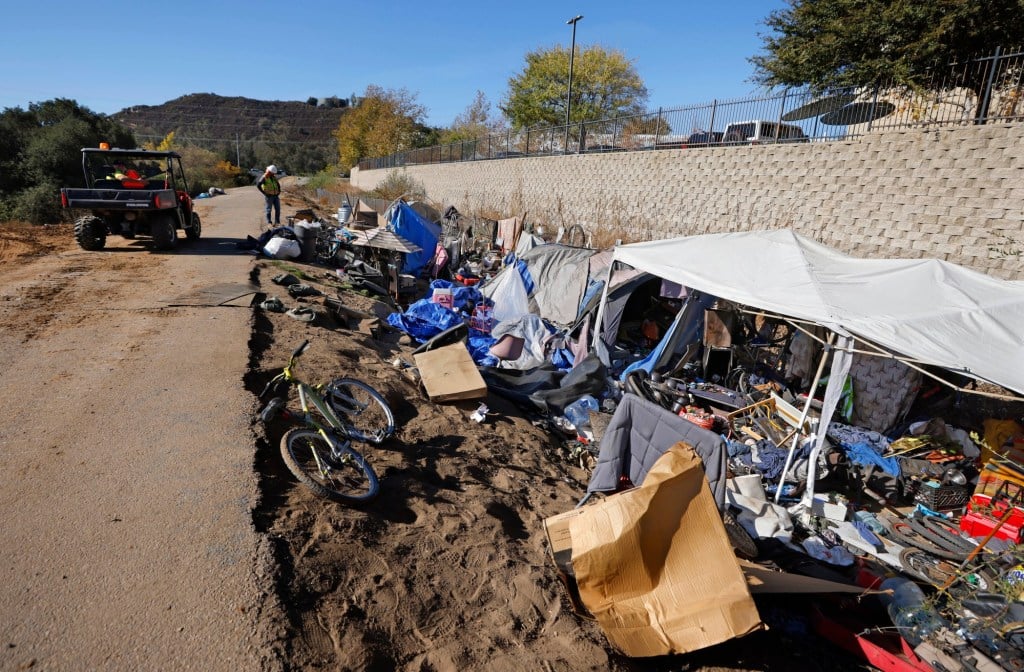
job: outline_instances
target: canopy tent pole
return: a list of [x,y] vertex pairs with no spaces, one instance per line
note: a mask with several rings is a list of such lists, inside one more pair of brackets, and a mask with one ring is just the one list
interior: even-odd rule
[[[830,331],[820,360],[797,426],[797,431],[794,433],[783,470],[780,476],[774,499],[775,503],[779,503],[785,479],[791,467],[795,451],[801,439],[801,430],[806,421],[813,402],[814,392],[820,381],[827,360],[830,354],[834,340],[836,335],[834,331]],[[822,431],[820,424],[818,431]]]
[[833,355],[829,381],[822,406],[817,435],[808,459],[808,467],[805,490],[801,501],[808,509],[812,506],[817,475],[818,458],[827,441],[827,432],[843,394],[844,384],[848,377],[853,356],[849,350],[854,338],[848,334],[840,334],[837,343],[832,349]]
[[611,357],[601,345],[602,327],[611,281],[615,270],[618,266],[620,262],[613,259],[608,267],[607,275],[604,286],[602,289],[602,298],[599,304],[594,327],[593,344],[593,348],[597,353],[599,358],[606,367],[611,365],[610,361]]

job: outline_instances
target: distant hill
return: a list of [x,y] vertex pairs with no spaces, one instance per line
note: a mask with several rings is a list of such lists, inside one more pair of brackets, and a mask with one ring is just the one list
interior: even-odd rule
[[278,163],[292,172],[313,172],[337,160],[336,142],[332,135],[347,110],[347,100],[334,97],[307,101],[264,101],[241,97],[226,97],[208,93],[186,95],[157,106],[132,106],[110,116],[133,131],[138,142],[158,142],[173,130],[177,143],[198,145],[216,152],[228,160],[246,167]]

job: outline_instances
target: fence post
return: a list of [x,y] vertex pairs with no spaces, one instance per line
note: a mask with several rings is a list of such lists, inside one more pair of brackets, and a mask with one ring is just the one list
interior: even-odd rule
[[660,135],[660,130],[662,119],[662,114],[663,108],[659,107],[657,114],[656,128],[655,131],[654,146],[657,147]]
[[987,79],[982,104],[978,116],[975,120],[975,124],[982,124],[987,120],[993,84],[998,61],[1001,56],[1001,46],[997,46],[994,54],[991,58],[991,62],[989,66],[989,71]]
[[[717,99],[713,99],[711,113],[710,122],[708,130],[709,136],[709,141],[714,141],[714,129],[717,107]],[[724,144],[724,133],[722,140]]]
[[875,111],[877,107],[878,95],[879,95],[880,85],[876,83],[872,99],[871,107],[869,113],[867,132],[871,132],[873,123]]
[[775,131],[775,140],[777,143],[781,134],[781,129],[782,119],[784,115],[786,102],[789,90],[788,88],[783,91],[781,103]]

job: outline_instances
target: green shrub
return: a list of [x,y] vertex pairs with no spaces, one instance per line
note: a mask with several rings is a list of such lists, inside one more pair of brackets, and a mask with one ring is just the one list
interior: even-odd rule
[[404,169],[394,169],[388,173],[385,179],[373,190],[369,192],[370,196],[387,200],[394,200],[404,196],[411,200],[421,200],[426,198],[426,191],[423,185],[410,176]]
[[18,193],[14,200],[12,211],[13,218],[36,224],[49,224],[61,221],[63,210],[61,204],[59,188],[51,183],[43,183],[25,189]]
[[340,181],[337,175],[337,170],[328,168],[315,174],[308,179],[306,185],[310,190],[323,189],[333,191],[337,191],[339,186]]

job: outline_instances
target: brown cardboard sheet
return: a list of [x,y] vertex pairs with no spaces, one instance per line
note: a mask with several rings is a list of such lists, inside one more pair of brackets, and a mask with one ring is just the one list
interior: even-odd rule
[[571,548],[571,563],[582,604],[598,621],[612,645],[627,655],[641,657],[693,651],[759,630],[762,624],[704,476],[700,459],[689,446],[681,443],[668,450],[654,465],[642,486],[545,521],[556,557],[558,544],[564,553],[566,542]]
[[481,398],[487,396],[487,387],[464,342],[456,343],[415,355],[414,359],[424,387],[429,398],[436,402]]

